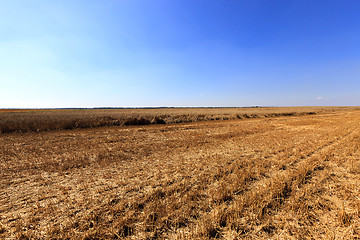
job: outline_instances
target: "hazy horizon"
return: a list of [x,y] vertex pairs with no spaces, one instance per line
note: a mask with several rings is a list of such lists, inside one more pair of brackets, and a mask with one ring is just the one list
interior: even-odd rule
[[287,106],[360,106],[360,14],[360,1],[267,1],[263,0],[247,1],[229,1],[223,2],[210,0],[180,1],[111,0],[106,2],[92,1],[33,1],[16,0],[3,2],[0,11],[0,81],[1,85],[0,108],[70,108],[135,107],[216,107]]

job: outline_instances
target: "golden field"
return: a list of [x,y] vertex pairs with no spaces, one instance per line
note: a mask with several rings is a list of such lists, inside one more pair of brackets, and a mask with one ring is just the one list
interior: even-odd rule
[[0,113],[0,209],[0,239],[272,239],[360,239],[360,107],[301,107],[295,108],[128,109],[84,110],[38,110],[22,112],[4,111]]

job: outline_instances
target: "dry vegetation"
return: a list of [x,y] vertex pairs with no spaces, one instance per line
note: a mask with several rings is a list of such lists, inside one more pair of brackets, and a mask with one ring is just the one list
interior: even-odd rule
[[311,114],[323,113],[324,112],[344,110],[349,108],[343,107],[290,107],[286,108],[169,108],[147,109],[69,109],[65,110],[47,109],[0,109],[0,133],[21,132],[35,132],[53,130],[69,130],[77,128],[88,128],[108,126],[135,125],[164,124],[216,120],[222,120],[279,116],[283,115],[285,116]]
[[[360,239],[360,233],[360,124],[360,111],[355,108],[307,108],[282,110],[268,109],[244,109],[242,114],[274,117],[142,126],[115,126],[98,128],[19,133],[8,133],[0,135],[0,238],[19,239],[258,239]],[[240,114],[241,109],[202,109],[199,113],[190,109],[173,110],[173,115],[162,111],[161,115],[180,116],[216,115],[230,118]],[[146,116],[159,116],[147,109]],[[84,109],[86,116],[97,114]],[[295,113],[285,117],[275,117],[285,113]],[[115,118],[116,111],[111,115],[108,109],[106,115]],[[318,112],[322,114],[302,115],[302,113]],[[250,111],[266,111],[263,115]],[[58,120],[59,111],[45,116],[54,114]],[[40,114],[31,112],[29,116]]]

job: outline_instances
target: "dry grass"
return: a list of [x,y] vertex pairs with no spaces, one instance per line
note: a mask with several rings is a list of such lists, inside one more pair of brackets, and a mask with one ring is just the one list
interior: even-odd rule
[[252,118],[282,116],[290,116],[322,113],[356,108],[338,107],[284,107],[282,108],[170,108],[148,109],[66,109],[61,110],[51,109],[0,109],[0,133],[21,132],[34,132],[54,130],[69,130],[79,128],[89,128],[109,126],[134,125],[166,124],[214,120],[223,120]]
[[185,123],[161,125],[106,127],[89,129],[74,129],[70,131],[31,132],[18,134],[1,134],[0,141],[0,238],[19,239],[225,239],[358,239],[360,232],[360,202],[359,198],[360,168],[360,112],[352,108],[312,115]]

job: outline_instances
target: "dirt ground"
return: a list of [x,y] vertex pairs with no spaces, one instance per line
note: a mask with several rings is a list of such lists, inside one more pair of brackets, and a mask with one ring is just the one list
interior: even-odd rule
[[360,111],[348,110],[312,115],[229,120],[142,126],[120,126],[39,132],[0,134],[0,238],[7,239],[242,239],[360,239]]

